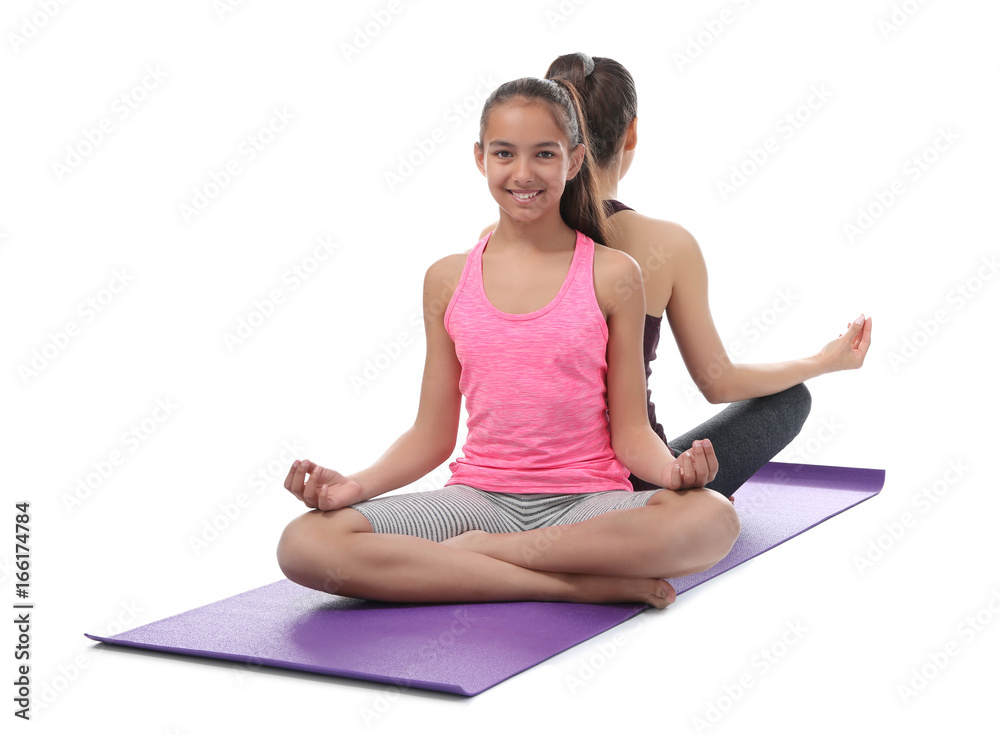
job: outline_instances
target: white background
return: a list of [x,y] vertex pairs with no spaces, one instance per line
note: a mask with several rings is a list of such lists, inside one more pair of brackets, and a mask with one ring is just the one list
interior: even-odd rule
[[[2,430],[4,512],[0,596],[14,603],[13,502],[31,502],[33,721],[23,729],[61,734],[82,726],[112,733],[503,731],[630,729],[701,733],[715,706],[728,710],[707,729],[716,732],[961,731],[993,706],[1000,608],[993,472],[997,302],[996,268],[998,9],[992,2],[690,2],[470,3],[399,0],[395,3],[246,2],[223,14],[213,2],[59,4],[18,0],[3,7],[0,91],[0,311],[3,315]],[[292,455],[353,472],[377,457],[413,421],[423,356],[422,332],[414,325],[425,267],[444,254],[468,250],[497,212],[471,156],[482,98],[499,81],[542,73],[557,55],[578,50],[619,60],[633,72],[640,95],[640,146],[619,198],[642,212],[681,223],[699,240],[708,262],[713,313],[725,344],[744,361],[782,360],[814,353],[860,312],[874,316],[873,344],[864,369],[811,380],[813,411],[801,434],[778,460],[887,469],[882,495],[688,594],[664,613],[649,613],[469,700],[324,677],[126,652],[94,644],[82,636],[145,624],[281,578],[273,552],[282,527],[302,509],[280,486]],[[653,378],[654,398],[669,436],[681,433],[718,410],[696,394],[666,331]],[[725,199],[717,187],[770,136],[779,148]],[[241,171],[193,217],[182,212],[231,160]],[[294,118],[251,160],[241,152],[278,109]],[[786,138],[780,121],[808,102],[814,86],[830,94]],[[410,172],[399,168],[437,128],[439,142]],[[14,626],[7,626],[2,680],[14,680]],[[843,227],[858,221],[860,207],[879,215],[853,242]],[[896,178],[906,189],[884,211],[872,206]],[[320,236],[340,245],[323,263],[309,260]],[[900,693],[921,666],[934,676],[919,692]],[[243,318],[258,324],[242,345],[226,346]],[[251,314],[276,289],[283,298],[264,319]],[[786,651],[780,645],[789,624],[805,628]],[[105,117],[110,130],[88,150],[86,140]],[[3,718],[12,719],[14,686],[7,685]],[[921,177],[912,177],[912,156],[927,156]],[[366,360],[383,367],[362,386]],[[761,649],[783,653],[765,671]],[[295,281],[292,268],[313,269],[307,281]],[[967,616],[983,622],[970,637]]]

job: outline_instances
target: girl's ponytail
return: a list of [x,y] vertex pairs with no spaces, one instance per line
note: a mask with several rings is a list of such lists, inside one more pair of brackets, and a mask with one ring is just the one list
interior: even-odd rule
[[566,89],[579,125],[579,142],[585,146],[584,162],[576,176],[568,181],[560,202],[560,212],[564,221],[570,226],[584,233],[596,242],[603,244],[607,241],[605,235],[606,215],[595,175],[595,165],[591,149],[586,119],[583,113],[580,97],[576,86],[572,81],[559,79],[554,81]]

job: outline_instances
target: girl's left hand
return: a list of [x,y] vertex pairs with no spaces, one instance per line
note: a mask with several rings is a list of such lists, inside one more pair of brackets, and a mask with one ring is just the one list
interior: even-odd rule
[[690,449],[684,452],[671,463],[664,471],[661,484],[665,489],[678,490],[693,489],[703,487],[714,479],[718,471],[719,464],[710,439],[694,440]]
[[862,366],[870,345],[871,337],[872,321],[871,317],[865,319],[863,314],[853,323],[848,324],[848,329],[836,339],[827,344],[817,355],[826,367],[826,372],[832,372],[849,369],[856,369]]

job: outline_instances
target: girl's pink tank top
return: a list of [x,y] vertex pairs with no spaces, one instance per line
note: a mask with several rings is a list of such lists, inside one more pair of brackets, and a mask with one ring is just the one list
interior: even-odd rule
[[486,235],[469,254],[460,280],[443,319],[462,367],[460,390],[466,401],[468,436],[461,456],[449,466],[453,474],[447,484],[464,484],[487,491],[525,493],[582,493],[611,490],[632,490],[628,472],[612,451],[607,410],[607,326],[594,292],[594,242],[579,231],[569,272],[558,294],[548,305],[531,313],[513,314],[497,310],[487,298],[482,277],[482,256],[491,235]]

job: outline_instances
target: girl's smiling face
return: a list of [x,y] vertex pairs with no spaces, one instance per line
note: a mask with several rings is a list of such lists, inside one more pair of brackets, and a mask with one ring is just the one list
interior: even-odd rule
[[482,139],[475,147],[476,165],[486,177],[492,195],[504,212],[514,219],[523,222],[536,221],[559,211],[559,203],[568,180],[576,176],[582,165],[585,151],[583,144],[572,148],[566,134],[557,122],[550,107],[546,103],[524,100],[512,100],[499,105],[491,111]]

